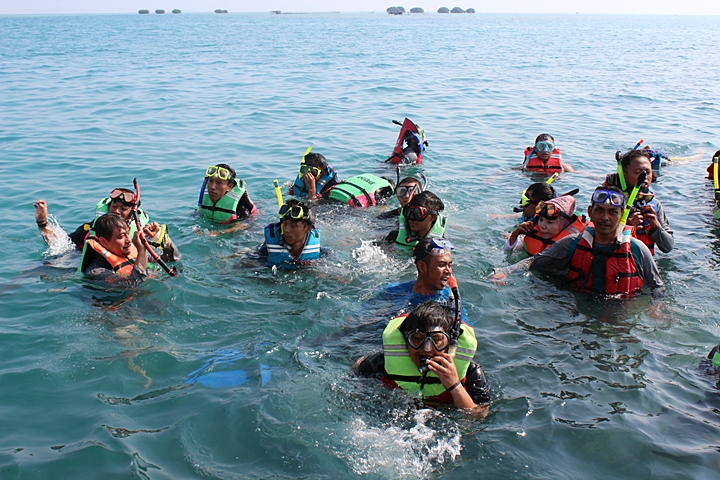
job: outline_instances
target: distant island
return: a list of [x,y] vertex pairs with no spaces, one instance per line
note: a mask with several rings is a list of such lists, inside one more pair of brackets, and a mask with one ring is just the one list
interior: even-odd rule
[[386,9],[387,13],[391,15],[402,15],[406,13],[404,7],[400,6],[393,6]]
[[218,9],[214,10],[214,13],[219,14],[227,14],[228,12],[228,10],[222,9]]
[[424,9],[420,7],[414,7],[410,9],[410,13],[420,14],[424,13]]
[[164,14],[165,12],[165,10],[163,9],[156,9],[155,12],[157,14]]
[[450,12],[450,10],[446,7],[440,7],[437,12],[438,13],[442,14],[446,14]]
[[142,9],[137,12],[140,14],[149,14],[150,12],[150,11],[146,9]]
[[465,9],[464,11],[461,7],[454,7],[451,11],[450,13],[465,13]]
[[180,14],[182,13],[180,9],[173,9],[171,13],[176,14]]

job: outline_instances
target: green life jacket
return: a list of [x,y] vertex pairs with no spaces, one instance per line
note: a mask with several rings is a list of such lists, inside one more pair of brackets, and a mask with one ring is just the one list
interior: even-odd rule
[[[395,240],[395,243],[406,247],[412,247],[416,246],[420,239],[414,233],[409,230],[409,225],[401,211],[399,219],[399,226],[398,233]],[[444,238],[447,218],[439,214],[427,236],[425,237],[432,238]]]
[[[385,364],[384,378],[391,380],[399,387],[408,391],[420,391],[424,397],[434,397],[443,393],[445,389],[436,374],[428,372],[424,379],[420,374],[417,366],[411,359],[405,339],[399,328],[407,316],[403,315],[391,320],[383,331],[382,336]],[[462,323],[454,363],[457,369],[459,379],[463,379],[477,349],[477,342],[474,330],[470,325]]]
[[235,178],[236,185],[216,203],[213,203],[209,196],[206,184],[205,182],[201,201],[199,204],[199,212],[215,223],[229,223],[237,219],[237,206],[246,191],[246,185],[244,181]]
[[347,179],[339,183],[331,188],[328,198],[347,204],[354,207],[366,207],[375,205],[384,198],[388,198],[392,196],[393,190],[392,184],[387,180],[372,174],[361,174]]

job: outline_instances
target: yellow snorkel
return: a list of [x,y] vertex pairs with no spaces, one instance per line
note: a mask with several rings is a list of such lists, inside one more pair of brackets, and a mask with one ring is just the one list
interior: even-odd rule
[[638,177],[636,184],[633,189],[629,197],[621,218],[620,225],[623,226],[627,223],[628,218],[633,205],[634,205],[635,200],[641,186],[645,181],[647,176],[647,172],[643,171]]
[[273,182],[276,195],[278,203],[278,208],[282,207],[283,203],[283,201],[281,189],[279,185],[278,180],[274,180]]
[[615,153],[615,157],[617,164],[617,170],[621,187],[624,193],[627,187],[625,180],[622,164],[622,158],[623,156],[619,150]]
[[[314,143],[311,143],[304,153],[301,160],[301,167],[305,164],[305,160],[306,156],[310,153],[313,147]],[[300,178],[303,176],[302,169],[302,167],[298,174],[299,179]]]
[[550,178],[549,177],[545,183],[549,185],[550,184],[556,179],[558,178],[559,174],[559,172],[555,172]]
[[713,172],[714,190],[717,191],[720,189],[719,185],[718,172],[718,156],[714,156],[713,159]]

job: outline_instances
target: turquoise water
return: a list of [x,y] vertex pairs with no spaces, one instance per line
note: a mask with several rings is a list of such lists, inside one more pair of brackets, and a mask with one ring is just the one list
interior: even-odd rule
[[[493,15],[389,17],[383,14],[289,15],[182,15],[154,16],[0,16],[0,185],[2,189],[0,295],[0,478],[399,478],[451,476],[455,478],[715,478],[720,464],[718,377],[707,377],[696,366],[718,340],[720,228],[711,222],[711,188],[702,176],[717,147],[720,43],[715,18]],[[312,142],[345,177],[366,171],[394,175],[379,162],[389,155],[399,129],[390,122],[408,116],[425,129],[430,141],[423,170],[447,206],[461,292],[480,341],[477,356],[493,384],[494,403],[483,423],[450,410],[418,410],[403,392],[386,392],[373,380],[352,378],[348,367],[357,356],[380,348],[375,323],[391,314],[381,305],[365,305],[383,284],[415,277],[410,262],[369,246],[392,226],[373,219],[377,211],[322,211],[319,224],[334,255],[314,269],[276,273],[253,264],[246,253],[262,242],[262,227],[274,219],[273,179],[290,182],[304,149]],[[568,292],[561,279],[519,275],[504,287],[494,287],[487,279],[493,268],[508,264],[499,239],[515,220],[489,217],[509,212],[532,179],[510,168],[522,160],[522,149],[544,131],[551,132],[578,173],[562,175],[557,189],[581,188],[580,207],[587,205],[590,190],[613,168],[613,151],[633,146],[640,138],[680,160],[663,169],[656,187],[675,231],[676,250],[656,257],[669,291],[661,302],[646,296],[627,302],[605,302]],[[43,197],[66,232],[92,217],[94,204],[116,186],[130,186],[134,176],[140,181],[144,208],[166,224],[183,254],[181,278],[149,281],[131,295],[90,289],[74,274],[77,254],[50,255],[36,230],[32,202]],[[192,215],[205,166],[229,162],[247,182],[262,214],[245,232],[215,236]],[[187,376],[201,368],[215,372],[245,371],[229,389],[186,383]]]

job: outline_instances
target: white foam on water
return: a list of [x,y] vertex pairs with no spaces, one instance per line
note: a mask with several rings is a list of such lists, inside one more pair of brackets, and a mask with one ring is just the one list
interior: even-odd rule
[[48,236],[48,248],[44,253],[44,255],[53,256],[57,256],[73,250],[76,246],[74,244],[66,233],[60,226],[58,222],[53,215],[48,214],[47,220],[49,229],[53,232],[54,236]]
[[[440,421],[441,431],[428,424],[442,415],[439,411],[428,409],[416,410],[412,418],[407,418],[407,410],[399,411],[394,416],[389,425],[371,426],[364,419],[358,418],[351,422],[349,434],[343,443],[350,446],[350,451],[338,454],[350,467],[358,475],[372,474],[390,478],[412,478],[425,477],[444,470],[443,466],[459,457],[462,449],[461,442],[461,434],[457,425]],[[408,421],[414,425],[407,425]]]
[[360,266],[361,270],[366,273],[381,272],[396,272],[400,267],[408,261],[388,256],[386,252],[372,241],[361,240],[361,245],[352,251],[352,256]]

